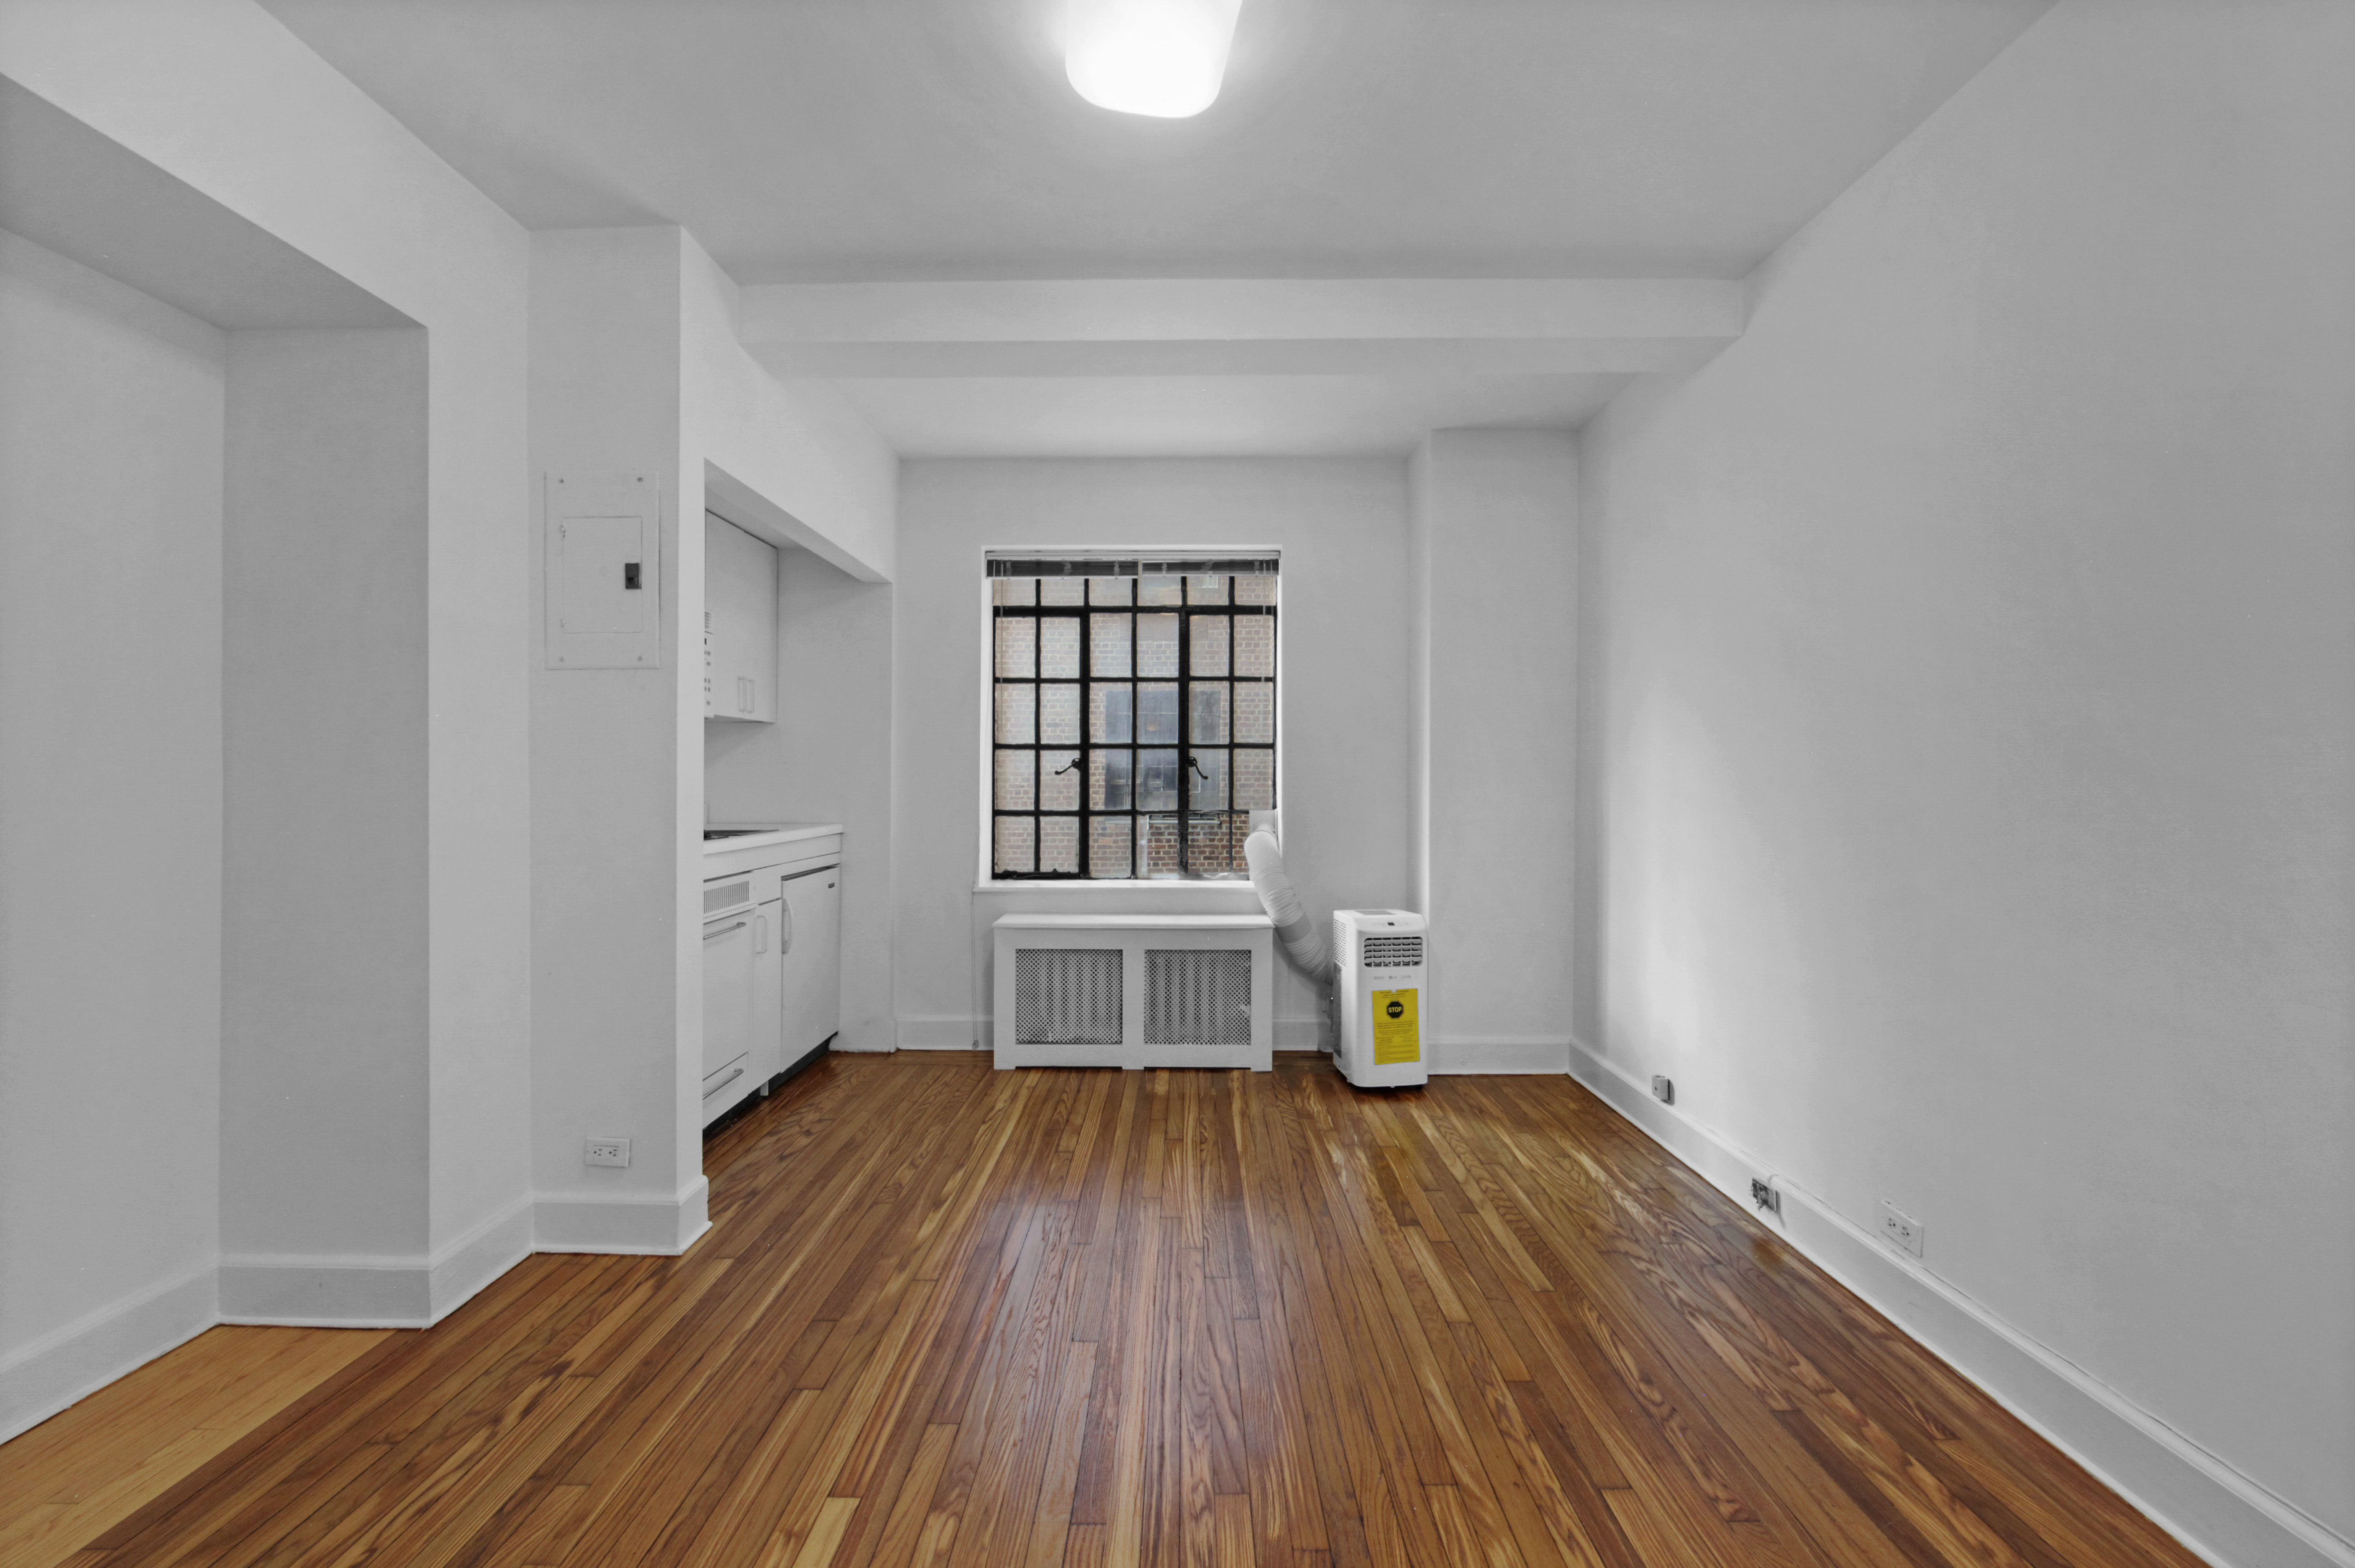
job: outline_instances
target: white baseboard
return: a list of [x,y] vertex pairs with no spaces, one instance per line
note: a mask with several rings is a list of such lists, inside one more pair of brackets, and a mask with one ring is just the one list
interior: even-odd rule
[[141,1289],[0,1356],[0,1442],[6,1442],[218,1323],[348,1328],[423,1328],[444,1318],[535,1251],[677,1255],[709,1229],[707,1183],[700,1178],[675,1198],[622,1199],[525,1194],[426,1256],[339,1256],[243,1255],[222,1257]]
[[1287,1018],[1278,1017],[1273,1027],[1273,1049],[1281,1051],[1314,1051],[1323,1049],[1323,1025],[1318,1018]]
[[436,1323],[534,1250],[535,1202],[525,1193],[428,1255],[339,1256],[232,1255],[220,1259],[219,1320],[228,1323],[315,1327],[418,1328]]
[[2177,1431],[2113,1388],[1880,1240],[1734,1144],[1650,1095],[1648,1088],[1574,1040],[1570,1044],[1571,1074],[1628,1121],[1749,1211],[1749,1181],[1767,1176],[1783,1194],[1779,1230],[1793,1245],[2202,1557],[2222,1568],[2355,1568],[2355,1544]]
[[1567,1035],[1541,1036],[1435,1035],[1429,1043],[1429,1071],[1444,1075],[1560,1075],[1570,1071],[1571,1041]]
[[219,1269],[220,1322],[249,1325],[375,1328],[423,1328],[431,1322],[431,1266],[423,1255],[232,1255],[223,1256]]
[[903,1015],[897,1020],[897,1048],[903,1050],[963,1050],[986,1047],[983,1041],[980,1021],[969,1016],[933,1017]]
[[675,1197],[540,1194],[535,1209],[535,1250],[542,1252],[678,1255],[710,1228],[708,1213],[709,1183],[700,1177]]
[[94,1392],[199,1334],[218,1321],[216,1265],[210,1261],[143,1288],[68,1323],[0,1358],[0,1443],[13,1438]]
[[532,1194],[525,1193],[485,1218],[439,1250],[430,1269],[428,1294],[432,1318],[437,1323],[535,1251],[536,1202]]

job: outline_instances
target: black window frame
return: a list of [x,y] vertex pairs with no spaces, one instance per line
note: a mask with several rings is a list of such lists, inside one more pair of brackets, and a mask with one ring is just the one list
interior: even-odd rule
[[[995,883],[1148,883],[1243,880],[1240,848],[1252,811],[1275,809],[1280,790],[1281,717],[1276,688],[1281,676],[1280,604],[1236,604],[1236,578],[1264,576],[1281,581],[1278,557],[1065,557],[1048,559],[992,555],[987,560],[989,628],[985,747],[989,759],[984,780],[989,826],[983,850],[987,881]],[[1144,753],[1167,748],[1143,743],[1141,688],[1149,679],[1138,673],[1136,617],[1160,612],[1178,617],[1178,671],[1169,680],[1177,690],[1178,782],[1175,810],[1143,810]],[[1095,604],[1092,587],[1083,588],[1080,604],[1044,604],[1006,605],[996,602],[995,583],[1004,578],[1127,577],[1138,583],[1150,577],[1178,577],[1183,585],[1178,605],[1143,605],[1133,587],[1126,606]],[[1129,674],[1101,678],[1127,683],[1130,694],[1129,741],[1098,742],[1091,720],[1096,649],[1092,616],[1124,613],[1128,618]],[[1225,682],[1228,693],[1225,741],[1199,744],[1195,736],[1193,616],[1214,615],[1226,620],[1227,674],[1201,679]],[[1129,808],[1116,810],[1092,807],[1089,783],[1094,753],[1126,753],[1130,759]],[[1048,745],[1041,739],[1044,686],[1075,686],[1079,700],[1079,739],[1074,746]],[[1079,630],[1078,677],[1046,676],[1041,620],[1073,619]],[[1093,824],[1103,818],[1128,820],[1127,875],[1105,878],[1093,874]],[[1264,617],[1273,630],[1270,641],[1270,675],[1236,675],[1236,620]],[[1073,751],[1079,806],[1071,811],[1045,810],[1044,752]],[[1034,622],[1030,675],[1005,676],[999,671],[999,623],[1013,618]],[[1227,806],[1204,812],[1188,804],[1192,778],[1207,752],[1225,753]],[[998,757],[1008,752],[1029,754],[1031,806],[1002,810],[997,800]],[[1030,687],[1031,738],[1028,744],[997,741],[1000,689]],[[1030,871],[1008,871],[999,865],[996,823],[1005,817],[1032,820]],[[1235,741],[1241,686],[1260,685],[1268,692],[1268,742]],[[1071,819],[1078,832],[1075,871],[1041,871],[1047,820]],[[1235,807],[1238,752],[1267,755],[1268,793],[1265,806]],[[1146,873],[1150,822],[1175,821],[1178,867],[1173,874]],[[1196,823],[1211,818],[1220,821],[1224,863],[1197,868]],[[1194,603],[1194,577],[1224,577],[1224,603]]]

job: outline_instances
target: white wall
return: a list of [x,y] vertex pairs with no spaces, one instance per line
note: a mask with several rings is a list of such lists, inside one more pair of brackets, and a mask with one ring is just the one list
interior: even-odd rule
[[425,327],[429,338],[425,566],[428,1070],[432,1128],[427,1227],[435,1310],[445,1309],[527,1245],[528,1035],[530,1001],[524,417],[527,244],[519,227],[250,0],[16,0],[0,10],[0,72]]
[[894,1048],[892,907],[892,752],[893,585],[859,581],[805,549],[787,547],[779,560],[779,696],[775,724],[709,723],[705,726],[706,802],[714,821],[837,821],[845,828],[845,874],[842,880],[842,1014],[836,1049],[884,1052]]
[[[894,671],[894,868],[900,1044],[958,1048],[986,1039],[989,926],[1000,914],[1034,911],[1258,912],[1249,885],[1111,892],[1039,890],[978,893],[984,554],[991,548],[1275,546],[1283,552],[1280,708],[1282,805],[1288,866],[1309,908],[1399,906],[1409,886],[1406,521],[1405,464],[1388,459],[910,461],[901,467]],[[1313,1048],[1317,1006],[1313,990],[1287,967],[1278,978],[1278,1046]]]
[[[531,462],[542,488],[549,473],[655,472],[665,481],[662,589],[665,664],[660,670],[548,670],[538,648],[545,594],[532,597],[534,938],[538,993],[534,1022],[534,1163],[542,1215],[562,1241],[676,1245],[701,1229],[700,1150],[679,1075],[690,1066],[680,1033],[700,1028],[699,998],[681,940],[686,815],[679,731],[700,714],[680,715],[686,679],[699,674],[699,636],[683,647],[678,628],[700,623],[701,531],[698,475],[693,528],[679,529],[679,238],[675,228],[547,232],[533,237]],[[587,1136],[630,1137],[634,1162],[628,1170],[583,1167],[581,1140]],[[698,1011],[683,1022],[682,995]]]
[[1416,619],[1413,740],[1418,844],[1412,906],[1432,919],[1426,1031],[1434,1071],[1562,1073],[1569,1065],[1572,927],[1572,847],[1576,727],[1576,446],[1566,431],[1454,429],[1432,432],[1410,461],[1411,588]]
[[2350,1018],[2355,802],[2355,10],[2306,0],[2230,6],[2065,0],[1760,270],[1747,334],[1705,369],[1623,396],[1585,434],[1585,569],[1594,580],[1586,701],[1604,759],[1592,835],[1604,992],[1592,1046],[1623,1075],[1672,1074],[1684,1113],[1866,1228],[1887,1198],[1926,1224],[1929,1271],[2248,1483],[2254,1513],[2190,1490],[2142,1499],[2229,1561],[2298,1561],[2250,1521],[2267,1508],[2328,1526],[2307,1543],[2355,1562],[2355,1019]]
[[[783,388],[734,340],[734,286],[681,228],[660,227],[544,232],[533,237],[531,463],[535,474],[634,471],[658,474],[663,491],[664,667],[657,671],[547,671],[533,658],[534,935],[540,1001],[535,1022],[534,1164],[542,1243],[583,1250],[677,1250],[705,1228],[700,1134],[700,874],[706,790],[700,638],[708,476],[725,472],[731,515],[776,540],[796,541],[870,580],[889,567],[895,461],[875,435],[822,388]],[[634,1164],[625,1171],[581,1165],[581,1139],[590,1135],[632,1138]],[[846,875],[856,883],[872,852],[878,885],[886,877],[881,842],[848,849]],[[736,775],[741,792],[773,799],[777,786],[757,758]],[[536,638],[545,609],[536,594],[532,612]]]
[[210,1319],[218,1221],[221,807],[221,499],[226,337],[218,330],[7,233],[0,232],[0,1437]]
[[425,342],[419,329],[240,332],[230,336],[224,492],[221,1160],[222,1305],[235,1318],[296,1319],[355,1308],[373,1319],[416,1321],[432,1316],[422,1268],[356,1270],[321,1278],[316,1259],[419,1259],[429,1251],[429,1058]]

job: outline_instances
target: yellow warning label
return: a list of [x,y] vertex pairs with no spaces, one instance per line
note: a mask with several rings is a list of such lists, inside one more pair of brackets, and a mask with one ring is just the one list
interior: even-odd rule
[[1373,1062],[1377,1066],[1420,1062],[1417,990],[1407,989],[1396,991],[1377,991],[1372,993],[1373,1040]]

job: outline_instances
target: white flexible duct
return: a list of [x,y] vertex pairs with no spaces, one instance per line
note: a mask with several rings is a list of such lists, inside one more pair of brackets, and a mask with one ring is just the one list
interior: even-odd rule
[[1305,972],[1320,982],[1327,979],[1332,961],[1325,929],[1305,913],[1286,872],[1279,845],[1273,833],[1263,828],[1252,832],[1245,840],[1244,852],[1252,885],[1293,960]]

